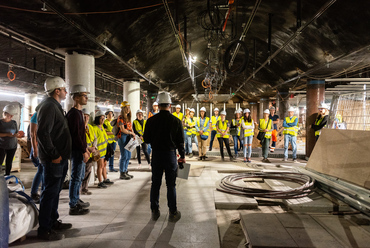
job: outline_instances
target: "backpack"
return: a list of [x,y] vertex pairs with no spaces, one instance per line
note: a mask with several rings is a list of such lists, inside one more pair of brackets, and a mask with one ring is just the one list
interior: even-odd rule
[[115,119],[111,121],[111,126],[113,127],[112,132],[116,138],[117,134],[118,135],[120,130],[118,125],[117,124],[117,119]]

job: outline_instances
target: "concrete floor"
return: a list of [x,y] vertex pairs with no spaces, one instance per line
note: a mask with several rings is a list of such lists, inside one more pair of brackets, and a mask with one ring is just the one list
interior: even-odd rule
[[[39,241],[36,237],[36,228],[29,233],[23,242],[17,241],[9,246],[14,247],[106,247],[211,247],[245,247],[246,240],[240,225],[240,214],[252,212],[267,213],[284,213],[288,211],[279,205],[261,206],[254,210],[216,209],[215,204],[215,190],[216,182],[227,174],[218,173],[218,170],[228,170],[253,169],[259,167],[261,158],[252,158],[253,163],[248,166],[239,158],[236,162],[221,161],[219,157],[210,157],[208,161],[197,161],[196,157],[186,160],[198,168],[195,174],[187,180],[177,179],[177,190],[178,208],[182,214],[182,218],[176,223],[168,223],[168,210],[167,206],[165,180],[162,185],[160,203],[161,216],[156,222],[150,221],[151,215],[149,201],[149,197],[151,182],[151,176],[144,158],[141,171],[134,171],[138,166],[135,158],[130,166],[134,179],[127,181],[118,179],[119,173],[108,173],[108,177],[116,183],[106,189],[100,189],[95,186],[89,187],[93,194],[89,196],[82,195],[81,200],[91,202],[90,213],[84,216],[68,216],[68,190],[62,190],[59,207],[60,219],[64,222],[73,223],[73,228],[65,233],[66,239],[60,241],[50,242]],[[36,170],[31,163],[22,163],[22,170],[13,174],[21,178],[26,187],[26,193],[30,192],[31,181]],[[292,163],[292,161],[282,162],[280,158],[270,158],[271,162],[268,166],[276,167],[274,165],[304,166],[306,161],[300,160],[299,164]],[[201,170],[203,164],[205,169]]]

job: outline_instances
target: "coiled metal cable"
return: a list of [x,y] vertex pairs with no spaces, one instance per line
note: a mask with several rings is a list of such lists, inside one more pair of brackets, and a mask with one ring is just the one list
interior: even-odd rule
[[[253,172],[249,173],[241,173],[227,176],[222,179],[217,190],[222,192],[250,197],[272,198],[275,199],[292,199],[297,198],[304,197],[310,194],[314,188],[315,180],[309,176],[304,174],[292,172]],[[299,187],[286,190],[277,190],[261,189],[245,187],[240,186],[235,184],[236,181],[247,179],[251,178],[274,179],[293,182],[297,183],[302,185]]]

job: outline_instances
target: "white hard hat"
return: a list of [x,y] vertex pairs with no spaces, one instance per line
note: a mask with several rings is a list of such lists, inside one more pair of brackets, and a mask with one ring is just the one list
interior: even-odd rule
[[227,113],[226,112],[226,111],[221,111],[220,115],[225,115],[225,117]]
[[105,111],[106,116],[109,112],[115,113],[114,112],[112,108],[107,108],[106,113]]
[[144,112],[140,109],[139,108],[136,112],[136,116],[138,113],[142,113]]
[[70,93],[71,95],[77,93],[85,93],[90,94],[90,91],[89,93],[84,85],[76,84],[78,85],[73,85],[70,90],[71,91]]
[[291,106],[292,107],[289,107],[287,111],[290,112],[295,112],[295,108]]
[[181,110],[181,105],[177,104],[179,105],[176,105],[176,108],[180,108]]
[[90,115],[90,112],[86,109],[88,108],[84,108],[81,110],[83,114]]
[[265,109],[263,113],[266,114],[270,114],[270,113],[269,109]]
[[170,104],[172,103],[171,100],[170,94],[167,92],[161,92],[160,94],[159,92],[158,99],[158,104]]
[[96,112],[95,117],[105,116],[105,113],[104,115],[103,111],[100,110]]
[[95,106],[95,110],[100,110],[100,107],[96,105]]
[[250,113],[250,111],[247,107],[246,109],[244,109],[243,113]]
[[217,108],[215,108],[214,111],[219,111],[219,109]]
[[207,108],[203,107],[199,110],[202,111],[206,112],[206,109]]
[[60,77],[50,77],[46,79],[44,84],[45,92],[48,93],[53,92],[55,89],[60,88],[65,88],[66,86],[66,84],[64,80]]
[[242,110],[244,109],[240,108],[236,111],[239,111],[241,113],[244,111]]
[[325,103],[321,103],[318,108],[321,109],[329,109],[329,106]]
[[191,108],[188,107],[185,109],[190,111]]
[[3,108],[3,112],[5,112],[9,114],[14,116],[15,115],[17,114],[17,107],[13,105],[7,105]]
[[239,110],[235,110],[234,114],[241,113],[243,112],[241,111],[238,109]]
[[192,108],[188,111],[195,113],[195,109],[193,108]]

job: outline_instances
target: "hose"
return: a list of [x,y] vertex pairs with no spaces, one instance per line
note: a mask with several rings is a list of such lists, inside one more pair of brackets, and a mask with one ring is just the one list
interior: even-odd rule
[[[304,174],[291,172],[253,172],[249,173],[240,173],[232,175],[227,176],[222,179],[217,190],[222,192],[239,195],[243,195],[249,197],[256,197],[278,199],[292,199],[304,197],[310,194],[314,188],[315,180],[309,176]],[[244,187],[236,185],[235,182],[241,180],[247,179],[251,178],[256,178],[271,179],[287,181],[297,183],[302,185],[296,188],[285,190],[278,190],[260,189]]]

